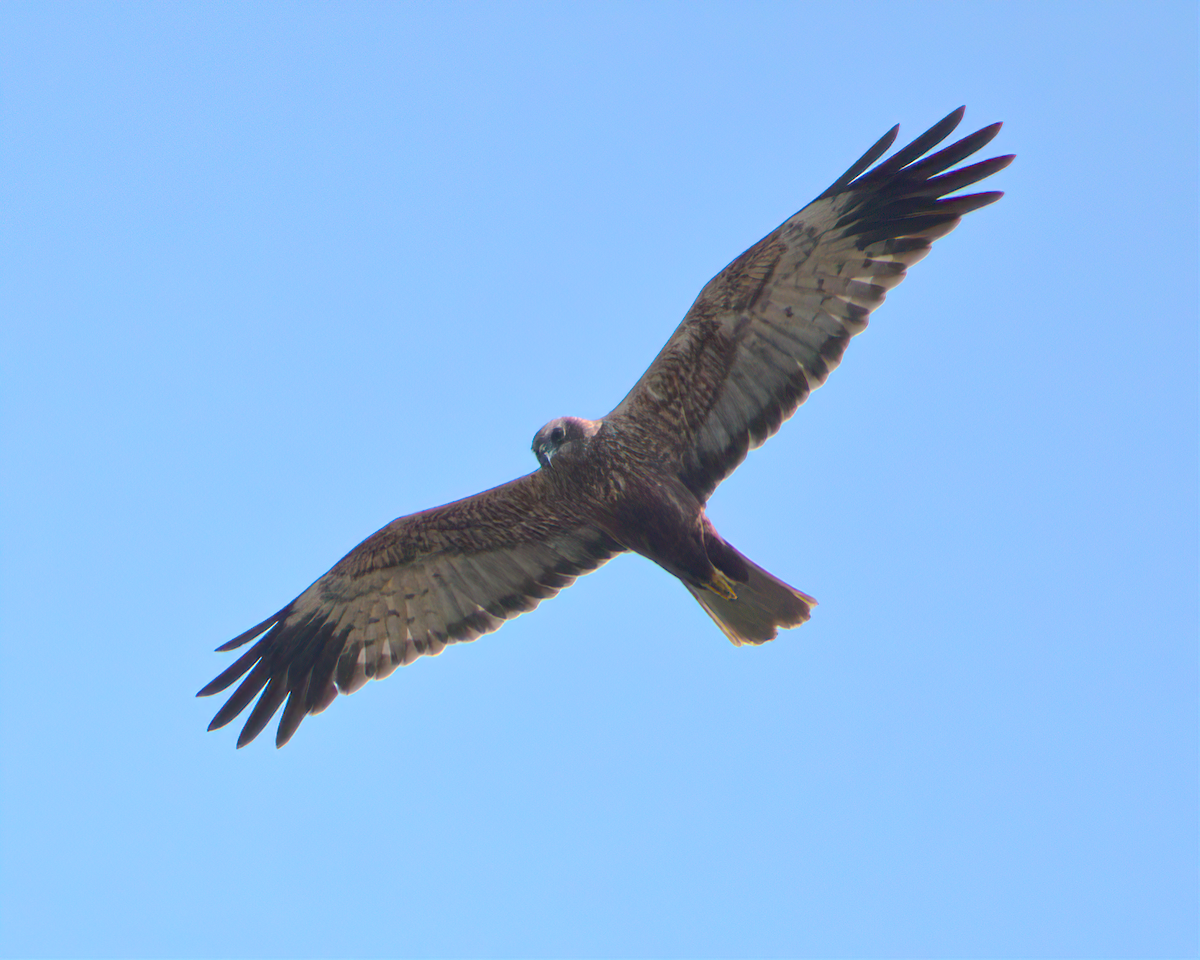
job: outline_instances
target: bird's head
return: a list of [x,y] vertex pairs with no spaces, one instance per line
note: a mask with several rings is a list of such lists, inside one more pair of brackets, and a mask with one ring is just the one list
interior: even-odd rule
[[602,423],[574,417],[561,417],[550,421],[538,431],[533,440],[532,448],[542,468],[550,468],[553,458],[566,448],[570,453],[583,446],[577,441],[587,441],[599,431]]

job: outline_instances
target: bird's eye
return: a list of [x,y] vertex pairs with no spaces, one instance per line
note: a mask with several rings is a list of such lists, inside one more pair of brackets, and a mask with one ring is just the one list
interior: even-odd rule
[[556,426],[551,432],[550,438],[552,443],[557,446],[563,442],[565,434],[564,429],[560,426]]

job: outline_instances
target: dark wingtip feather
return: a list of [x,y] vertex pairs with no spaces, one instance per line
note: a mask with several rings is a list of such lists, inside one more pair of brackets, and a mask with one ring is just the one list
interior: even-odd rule
[[977,152],[994,139],[1002,124],[996,123],[979,130],[926,157],[912,162],[904,168],[904,173],[912,178],[928,178],[949,168],[963,159]]
[[1005,194],[1001,191],[987,191],[981,193],[952,197],[938,201],[938,208],[946,210],[960,216],[996,202]]
[[197,697],[209,696],[222,691],[240,678],[246,671],[250,670],[262,655],[265,638],[263,639],[211,681],[196,694]]
[[882,137],[819,197],[819,199],[838,193],[874,163],[894,143],[900,128],[899,123],[893,127]]
[[266,630],[278,622],[290,612],[292,605],[290,604],[272,616],[229,641],[217,647],[215,652],[226,652],[241,646],[257,637]]
[[309,708],[309,713],[314,715],[322,712],[328,708],[335,700],[339,692],[335,684],[328,681],[318,697]]
[[965,105],[952,112],[924,133],[860,178],[854,186],[862,186],[885,179],[919,158],[947,137],[960,124],[965,112]]
[[234,693],[219,710],[208,727],[209,731],[221,728],[227,724],[235,717],[254,699],[267,683],[270,678],[270,671],[265,661],[261,659],[250,671]]
[[[1015,155],[1005,155],[978,162],[928,179],[923,186],[909,191],[914,196],[943,196],[982,180],[1007,167],[1015,159]],[[915,170],[917,165],[908,168],[909,171]]]
[[276,747],[280,748],[288,742],[296,731],[308,712],[306,703],[309,678],[306,676],[298,687],[290,691],[276,734]]
[[240,747],[254,740],[268,724],[288,695],[287,672],[273,676],[259,698],[239,735],[237,746]]
[[959,196],[946,196],[1006,168],[1015,157],[1011,155],[992,158],[964,167],[948,169],[981,149],[994,138],[1003,125],[995,122],[927,156],[923,155],[947,137],[963,119],[964,108],[958,108],[919,137],[848,184],[842,194],[844,202],[833,225],[845,237],[856,237],[855,245],[860,249],[897,238],[921,237],[931,241],[952,231],[964,214],[996,202],[1003,194],[997,190]]

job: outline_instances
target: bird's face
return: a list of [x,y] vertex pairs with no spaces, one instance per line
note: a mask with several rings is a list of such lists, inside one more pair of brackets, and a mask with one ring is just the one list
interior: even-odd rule
[[532,448],[542,468],[550,468],[555,457],[564,452],[569,456],[582,449],[587,444],[578,442],[588,440],[600,430],[601,423],[573,417],[562,417],[551,421],[541,428],[534,437]]

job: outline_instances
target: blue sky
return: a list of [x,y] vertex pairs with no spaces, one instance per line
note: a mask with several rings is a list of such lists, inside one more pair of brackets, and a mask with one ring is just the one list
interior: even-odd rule
[[[0,10],[3,445],[0,952],[25,956],[1168,956],[1197,952],[1197,17],[1195,5],[836,4],[352,5],[6,3]],[[231,659],[211,649],[281,607],[358,541],[394,517],[473,493],[534,469],[529,440],[554,415],[601,416],[625,394],[712,274],[824,189],[894,122],[909,139],[964,102],[964,131],[1006,120],[992,151],[1020,156],[990,183],[1007,197],[968,218],[892,295],[825,387],[714,496],[709,513],[727,538],[758,563],[821,600],[811,622],[762,648],[733,649],[672,577],[638,557],[622,557],[498,633],[401,670],[306,722],[286,749],[203,730],[219,702],[192,696]]]

